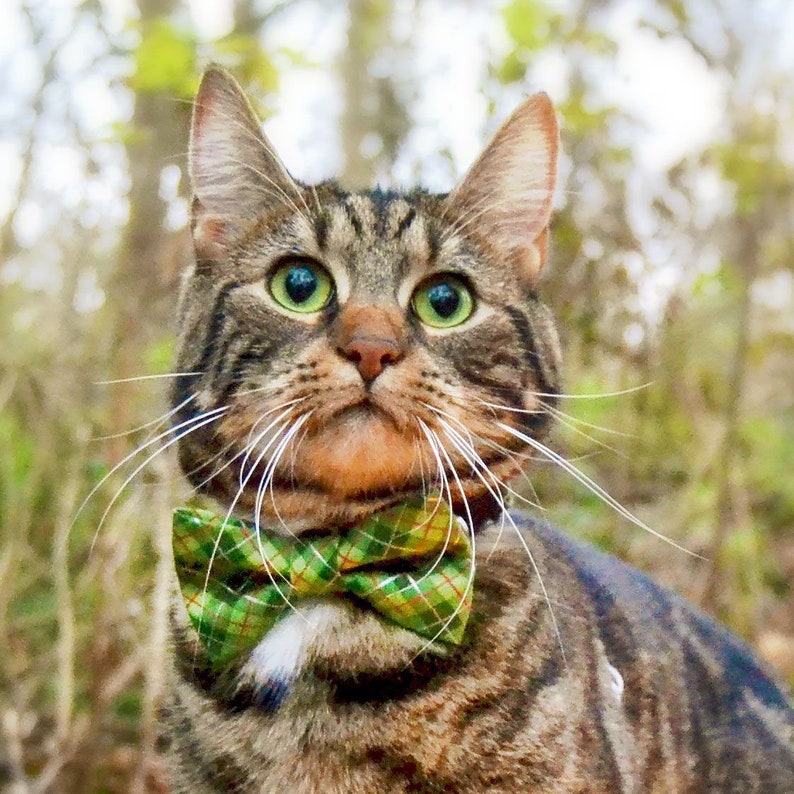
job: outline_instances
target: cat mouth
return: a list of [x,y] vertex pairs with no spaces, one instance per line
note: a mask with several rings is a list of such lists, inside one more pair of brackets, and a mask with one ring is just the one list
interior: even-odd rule
[[386,407],[372,399],[368,394],[338,408],[328,417],[328,421],[351,425],[356,427],[376,421],[385,422],[398,429],[402,426],[396,418]]

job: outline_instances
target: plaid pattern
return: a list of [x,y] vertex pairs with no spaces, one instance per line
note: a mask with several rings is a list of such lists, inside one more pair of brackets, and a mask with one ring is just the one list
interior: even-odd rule
[[[189,616],[215,666],[223,666],[249,653],[268,630],[302,598],[348,593],[357,596],[394,623],[432,641],[460,644],[471,608],[472,553],[465,526],[452,512],[448,504],[436,497],[412,500],[374,515],[339,535],[318,537],[312,540],[281,536],[242,520],[221,517],[202,509],[178,508],[173,515],[173,540],[176,569]],[[403,570],[398,561],[406,561],[408,570]],[[386,571],[377,569],[386,562]]]

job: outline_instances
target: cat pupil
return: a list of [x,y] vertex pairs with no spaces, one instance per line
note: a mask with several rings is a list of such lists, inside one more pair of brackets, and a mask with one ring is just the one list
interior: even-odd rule
[[445,319],[449,318],[456,312],[460,305],[460,297],[458,292],[452,285],[445,283],[434,285],[428,292],[428,300],[430,304],[439,316]]
[[285,288],[287,293],[291,300],[298,304],[303,303],[311,297],[318,287],[318,280],[316,275],[308,267],[295,267],[289,273],[285,281]]

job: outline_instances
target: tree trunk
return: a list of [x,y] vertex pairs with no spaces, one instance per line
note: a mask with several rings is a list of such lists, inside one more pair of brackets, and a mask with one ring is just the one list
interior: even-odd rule
[[721,560],[724,545],[731,531],[736,525],[736,481],[735,470],[739,463],[737,452],[742,399],[747,375],[750,334],[752,319],[752,287],[759,268],[758,235],[753,223],[745,220],[740,229],[741,240],[738,249],[738,268],[741,278],[741,289],[736,319],[736,341],[730,369],[728,400],[725,409],[724,425],[725,429],[719,457],[716,466],[717,503],[715,513],[715,524],[707,556],[712,564],[701,595],[701,605],[708,611],[718,613],[720,609],[720,588],[723,572]]
[[[131,139],[127,146],[130,180],[128,221],[121,238],[118,258],[109,286],[109,295],[115,319],[115,330],[111,347],[114,378],[123,379],[145,374],[142,355],[148,345],[161,337],[172,317],[175,300],[175,274],[165,261],[171,235],[164,227],[166,204],[160,196],[160,181],[163,168],[170,164],[184,165],[189,126],[189,106],[163,93],[140,91],[135,96]],[[123,432],[130,429],[135,419],[135,384],[117,383],[113,395],[114,408],[111,432]],[[138,0],[141,29],[145,31],[156,19],[167,16],[179,6],[177,0]],[[124,455],[124,439],[111,448],[111,463]]]
[[338,180],[345,188],[354,190],[371,187],[380,173],[389,171],[410,125],[393,76],[374,78],[372,66],[378,53],[384,51],[390,39],[393,8],[391,0],[350,0],[349,11],[348,42],[341,55],[339,66],[345,100],[341,121],[343,164]]

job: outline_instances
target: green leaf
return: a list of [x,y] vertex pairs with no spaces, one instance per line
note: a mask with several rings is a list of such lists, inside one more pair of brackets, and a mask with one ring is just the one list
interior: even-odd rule
[[197,87],[196,72],[196,55],[197,41],[193,34],[179,28],[166,18],[155,19],[144,31],[142,38],[135,53],[135,71],[129,82],[133,89],[140,92],[165,93],[187,98],[192,97]]
[[527,69],[527,64],[526,59],[522,57],[517,49],[513,49],[507,56],[503,62],[496,68],[495,73],[496,78],[504,84],[508,84],[523,81],[525,77]]
[[145,371],[150,374],[156,374],[165,373],[172,370],[175,342],[172,334],[167,334],[160,339],[145,351]]
[[549,43],[550,24],[554,16],[545,2],[538,0],[514,0],[502,10],[503,20],[508,34],[517,46],[532,51],[540,50]]
[[216,42],[215,49],[219,56],[219,60],[230,67],[243,84],[250,83],[255,83],[267,94],[275,93],[278,89],[279,83],[279,71],[270,55],[262,48],[255,36],[236,34],[230,34]]

